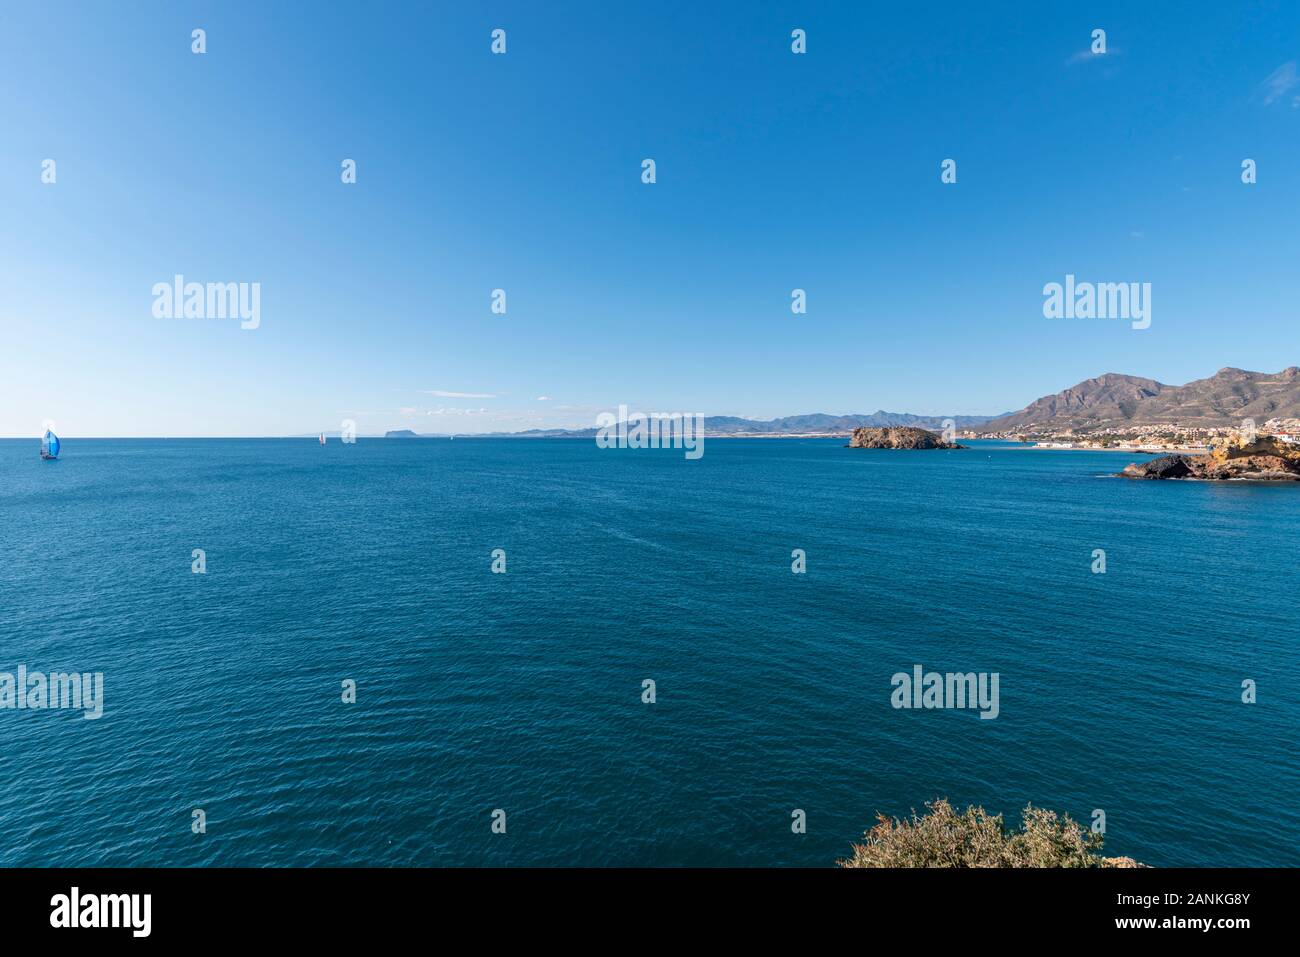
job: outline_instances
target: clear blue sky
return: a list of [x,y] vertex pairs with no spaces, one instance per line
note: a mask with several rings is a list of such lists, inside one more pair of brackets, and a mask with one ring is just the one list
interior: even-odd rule
[[[603,407],[765,416],[812,412],[999,413],[1107,370],[1181,383],[1229,365],[1268,371],[1300,363],[1300,10],[1295,3],[884,4],[632,3],[353,4],[6,3],[0,30],[0,435],[33,435],[48,418],[66,435],[299,435],[355,418],[361,430],[486,431],[556,425],[590,426]],[[1153,325],[1043,318],[1042,286],[1069,273],[1091,280],[1152,282]],[[153,318],[151,286],[179,272],[189,280],[261,282],[261,326]],[[1086,54],[1096,27],[1108,31],[1105,57]],[[790,314],[790,290],[807,289],[808,314]],[[958,184],[940,184],[942,159],[958,160]],[[808,54],[790,53],[790,30],[807,30]],[[490,31],[506,28],[508,53],[491,55]],[[357,185],[339,182],[344,157],[358,161]],[[1241,184],[1242,159],[1257,160],[1258,184]],[[506,316],[488,310],[495,287],[507,290]],[[658,183],[640,183],[644,157],[657,160]],[[43,159],[57,160],[57,184],[40,183]],[[191,53],[191,30],[207,30],[207,53]]]

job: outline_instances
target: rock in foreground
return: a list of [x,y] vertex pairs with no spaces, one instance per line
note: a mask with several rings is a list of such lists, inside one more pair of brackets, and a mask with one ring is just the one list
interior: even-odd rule
[[967,447],[945,441],[934,433],[923,429],[910,427],[872,428],[860,427],[853,430],[848,448],[895,449],[958,449]]
[[1141,463],[1129,464],[1119,475],[1123,477],[1142,479],[1181,479],[1275,481],[1300,481],[1300,447],[1283,442],[1271,436],[1261,436],[1249,441],[1240,437],[1204,455],[1166,455]]

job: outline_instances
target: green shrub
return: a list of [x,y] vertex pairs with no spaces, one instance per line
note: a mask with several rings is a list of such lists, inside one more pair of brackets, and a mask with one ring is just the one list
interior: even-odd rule
[[1128,858],[1101,858],[1103,838],[1065,816],[1029,805],[1024,809],[1020,831],[1007,832],[1001,815],[989,815],[981,807],[968,807],[959,815],[946,799],[927,804],[928,813],[901,820],[878,815],[879,823],[864,834],[864,843],[853,845],[853,857],[838,862],[841,867],[883,868],[948,867],[1077,867],[1138,866]]

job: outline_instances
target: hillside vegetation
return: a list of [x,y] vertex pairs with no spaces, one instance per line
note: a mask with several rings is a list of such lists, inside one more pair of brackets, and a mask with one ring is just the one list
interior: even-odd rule
[[879,823],[865,833],[862,844],[854,844],[852,857],[838,862],[841,867],[852,868],[1038,867],[1042,868],[1141,867],[1131,858],[1102,858],[1103,838],[1064,815],[1027,805],[1019,831],[1007,831],[1001,815],[990,815],[981,807],[968,807],[959,814],[946,799],[926,804],[928,811],[909,820],[892,819],[883,814],[878,816]]

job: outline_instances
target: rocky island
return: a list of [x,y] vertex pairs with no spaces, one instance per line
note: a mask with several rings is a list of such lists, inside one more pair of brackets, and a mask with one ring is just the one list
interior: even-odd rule
[[860,427],[852,430],[849,448],[894,449],[960,449],[965,447],[945,440],[934,433],[924,429],[912,427],[896,427],[878,428]]
[[1203,480],[1300,481],[1300,445],[1283,441],[1273,436],[1238,436],[1219,445],[1202,455],[1166,455],[1141,463],[1130,464],[1118,475],[1138,479],[1199,479]]

